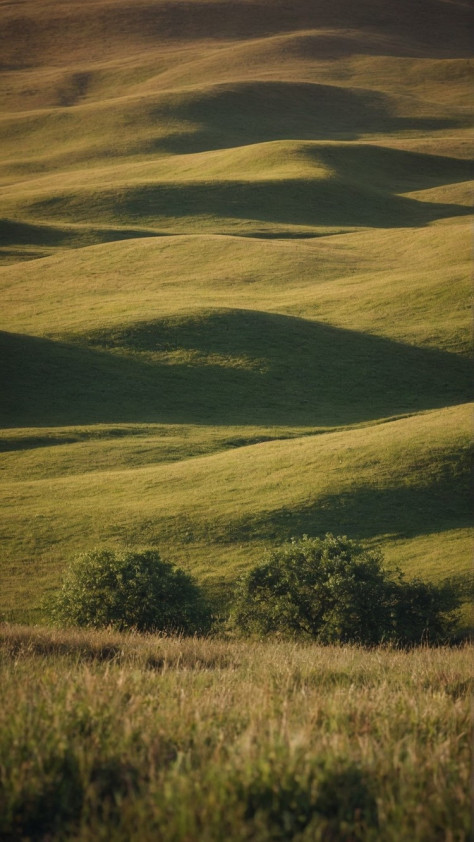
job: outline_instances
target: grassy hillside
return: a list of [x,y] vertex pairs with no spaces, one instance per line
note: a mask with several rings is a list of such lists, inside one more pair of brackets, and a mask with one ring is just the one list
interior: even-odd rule
[[90,429],[44,430],[40,438],[35,439],[32,430],[22,438],[5,438],[4,469],[4,556],[5,598],[10,606],[33,599],[40,582],[43,588],[58,576],[67,556],[103,542],[120,546],[159,544],[166,556],[188,567],[216,586],[233,578],[259,556],[263,547],[301,533],[342,532],[382,546],[389,560],[415,575],[421,573],[435,578],[468,572],[470,566],[468,487],[469,413],[456,408],[415,415],[386,423],[286,438],[283,430],[235,428],[217,436],[213,427],[104,429],[90,440]]
[[269,545],[299,533],[343,532],[383,548],[388,561],[413,574],[436,578],[468,571],[469,547],[466,465],[468,435],[470,222],[472,184],[469,7],[463,0],[365,0],[360,4],[341,0],[83,0],[0,3],[1,78],[0,95],[0,274],[2,563],[0,612],[10,618],[37,617],[42,596],[54,587],[69,556],[100,543],[122,546],[153,544],[210,583],[224,588]]

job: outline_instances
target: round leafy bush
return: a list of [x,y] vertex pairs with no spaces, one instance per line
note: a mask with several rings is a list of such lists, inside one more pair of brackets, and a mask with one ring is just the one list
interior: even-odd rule
[[262,562],[242,577],[237,584],[231,615],[231,624],[244,633],[263,635],[278,633],[287,636],[307,636],[323,643],[342,642],[355,642],[368,645],[389,641],[405,644],[427,641],[436,642],[445,639],[451,630],[458,601],[456,595],[448,585],[438,586],[419,581],[407,582],[400,572],[390,573],[383,570],[381,552],[367,550],[349,539],[328,534],[323,539],[304,536],[270,552]]
[[120,630],[159,631],[192,634],[206,631],[210,624],[210,614],[200,588],[187,573],[162,560],[157,550],[118,553],[111,550],[98,549],[77,557],[65,572],[62,586],[53,603],[51,612],[54,619],[64,625],[99,627],[111,626]]

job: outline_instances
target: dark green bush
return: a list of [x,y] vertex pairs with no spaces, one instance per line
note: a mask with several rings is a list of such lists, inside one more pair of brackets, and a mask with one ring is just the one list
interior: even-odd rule
[[328,534],[324,539],[304,537],[269,553],[266,558],[238,581],[231,616],[231,623],[242,632],[263,635],[278,633],[287,636],[306,636],[324,643],[353,642],[369,645],[390,641],[402,644],[418,643],[424,640],[434,643],[446,639],[452,628],[459,601],[453,589],[447,585],[439,586],[418,581],[407,582],[398,571],[392,574],[383,569],[381,554],[377,551],[367,551],[355,542]]
[[61,589],[54,600],[51,609],[52,618],[62,625],[88,626],[97,628],[111,626],[120,630],[158,631],[189,634],[206,632],[210,624],[210,613],[200,589],[187,573],[162,560],[156,550],[118,553],[103,549],[89,552],[76,558],[66,571]]

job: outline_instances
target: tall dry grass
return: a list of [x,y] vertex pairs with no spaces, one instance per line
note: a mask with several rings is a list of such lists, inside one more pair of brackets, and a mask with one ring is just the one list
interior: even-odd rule
[[152,840],[306,840],[466,840],[469,832],[469,708],[468,699],[471,648],[400,650],[325,647],[277,642],[265,643],[150,637],[91,632],[65,632],[4,626],[1,630],[2,705],[0,711],[1,838]]

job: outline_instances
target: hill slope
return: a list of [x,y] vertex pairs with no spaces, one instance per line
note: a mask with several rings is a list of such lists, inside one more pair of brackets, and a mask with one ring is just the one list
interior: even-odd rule
[[227,583],[267,545],[299,533],[343,532],[383,546],[387,559],[413,573],[436,577],[467,571],[466,402],[470,399],[468,298],[471,167],[468,147],[471,127],[469,6],[460,0],[366,0],[362,2],[310,0],[105,0],[26,2],[0,3],[1,79],[0,327],[2,395],[2,536],[5,549],[1,611],[16,617],[38,608],[42,593],[54,586],[69,555],[102,542],[125,545],[153,543],[215,585]]

